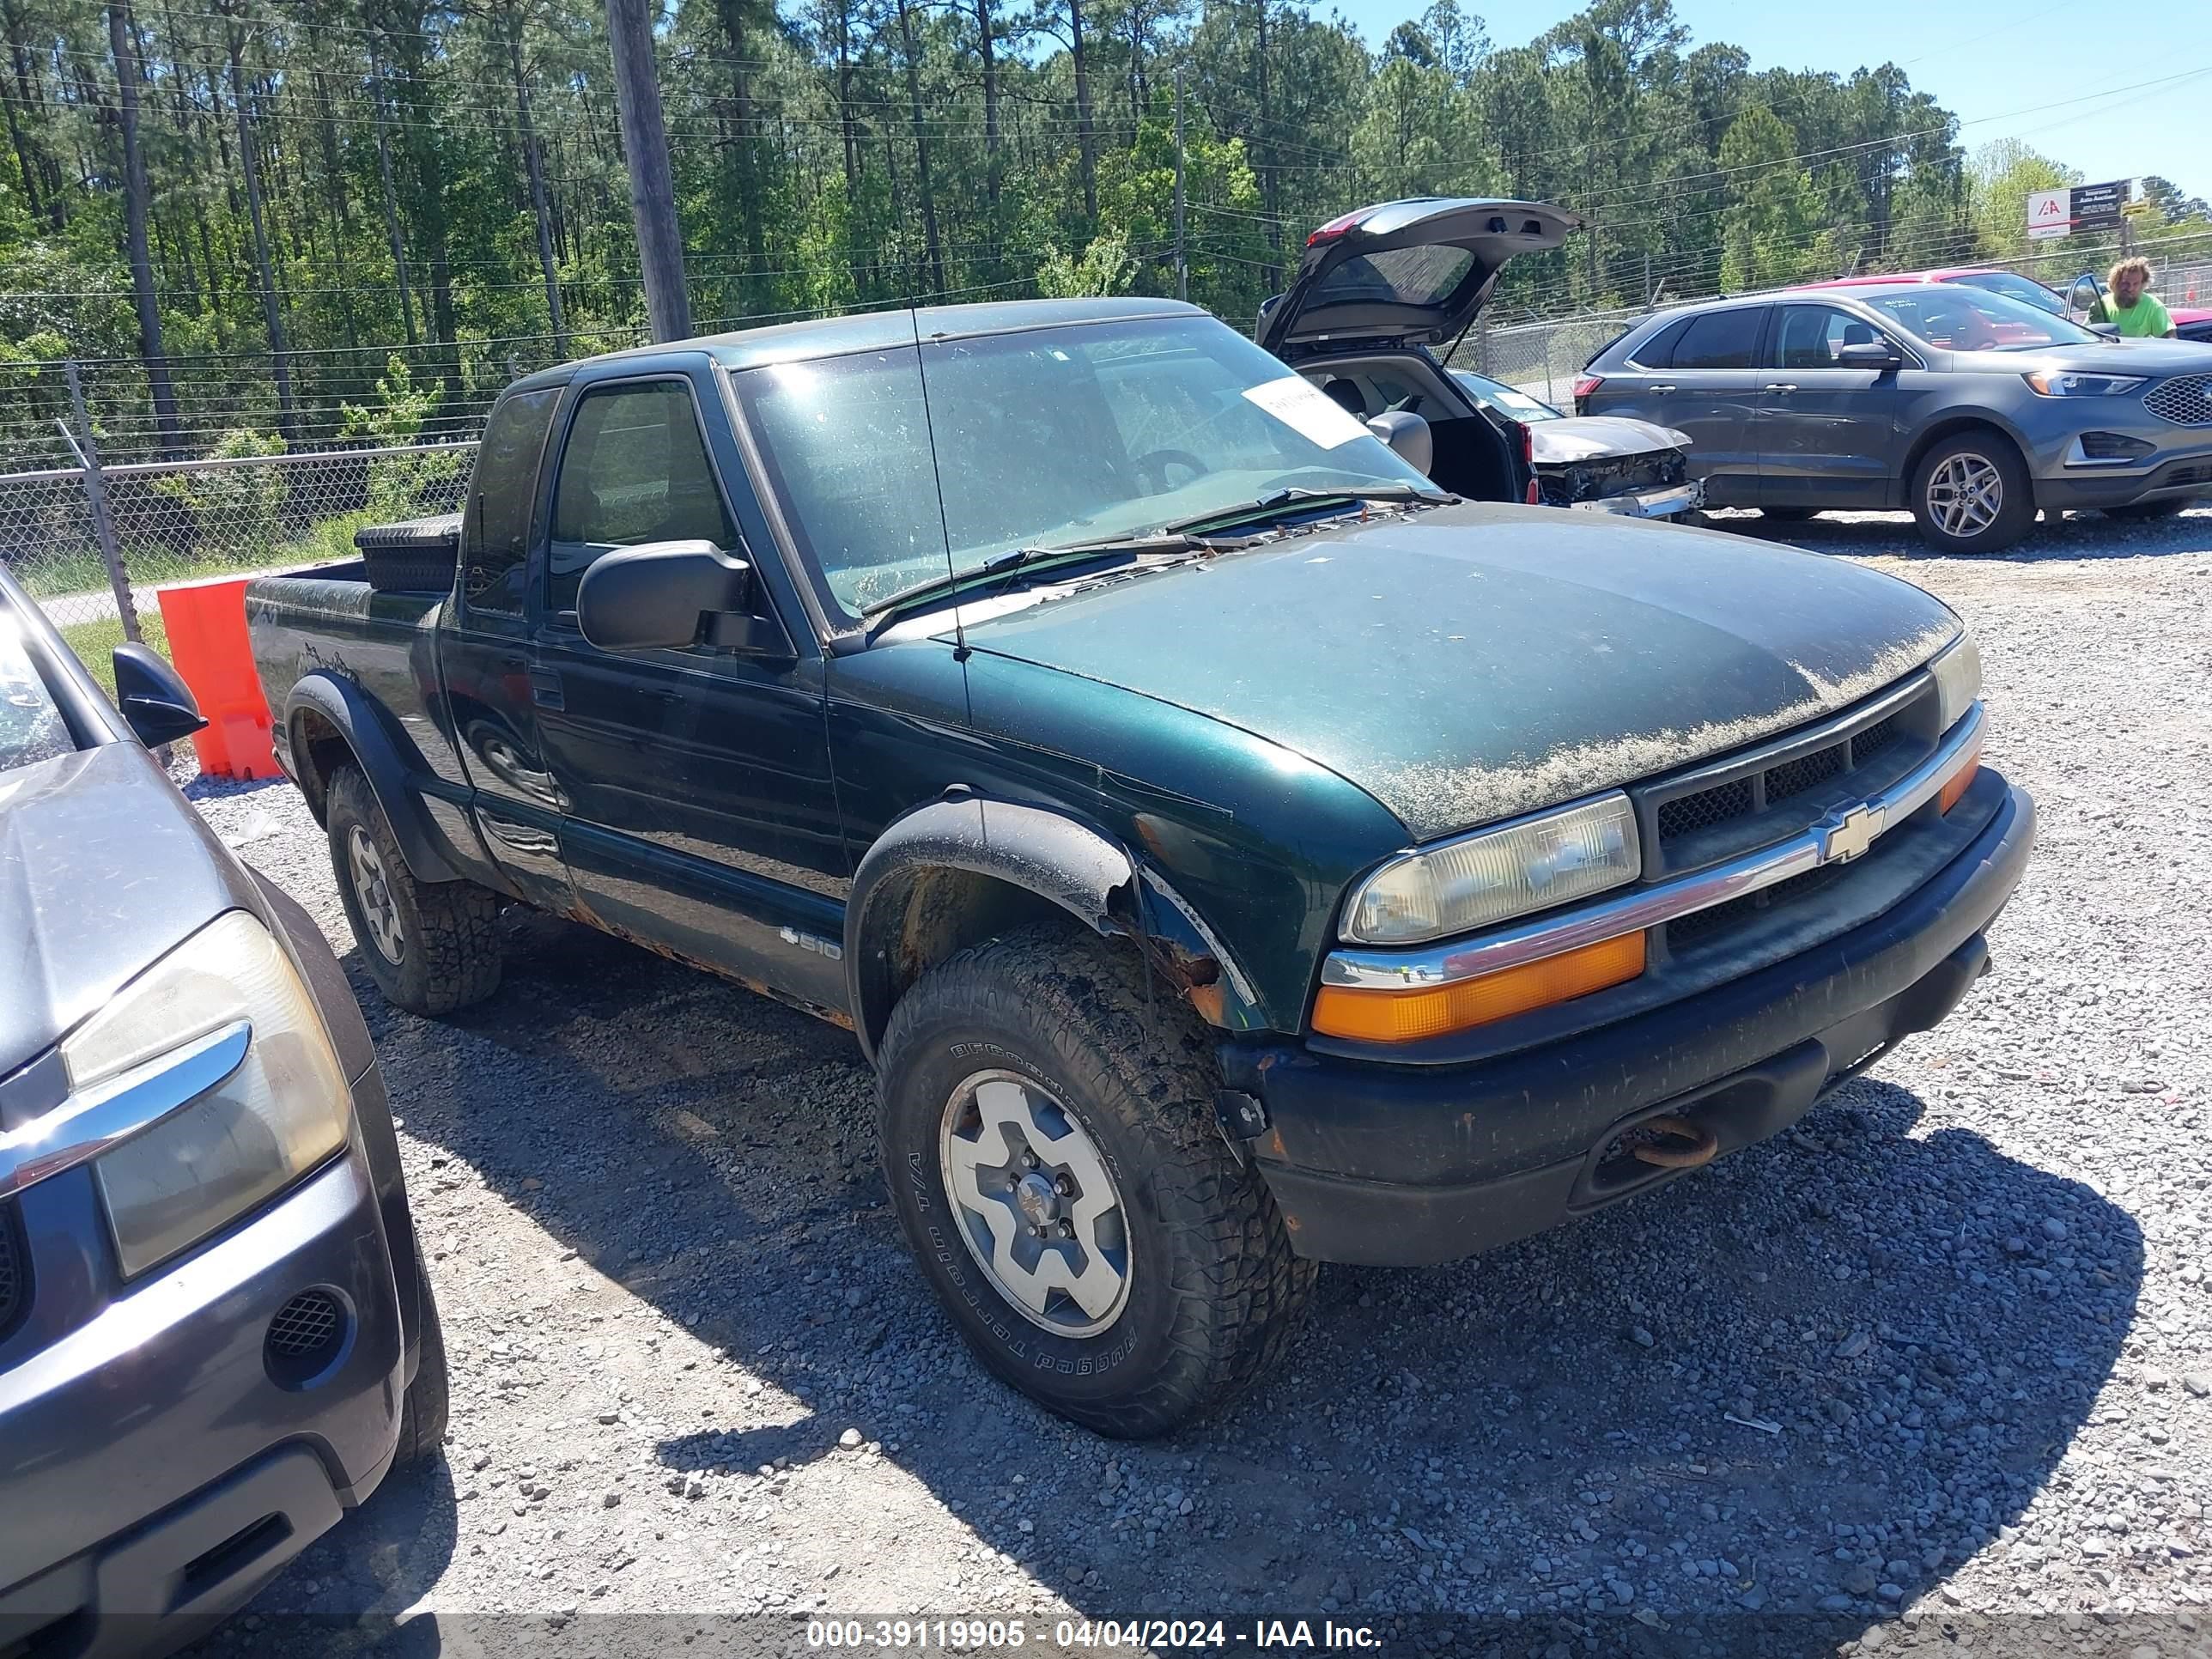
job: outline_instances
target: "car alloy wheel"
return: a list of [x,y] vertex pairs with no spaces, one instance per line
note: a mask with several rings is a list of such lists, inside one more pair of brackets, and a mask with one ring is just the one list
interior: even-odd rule
[[939,1138],[940,1176],[968,1251],[1016,1310],[1035,1325],[1064,1337],[1091,1336],[1112,1326],[1128,1297],[1132,1266],[1126,1211],[1105,1162],[1079,1123],[1033,1080],[1005,1070],[975,1073],[957,1085],[945,1107]]
[[346,846],[355,895],[375,948],[387,962],[398,965],[405,958],[405,938],[399,911],[380,854],[364,827],[357,823],[349,827]]
[[1937,527],[1948,535],[1966,541],[1986,532],[1997,520],[2004,507],[2004,483],[2001,471],[1990,459],[1973,451],[1962,451],[1946,457],[1929,475],[1926,489],[1927,507]]

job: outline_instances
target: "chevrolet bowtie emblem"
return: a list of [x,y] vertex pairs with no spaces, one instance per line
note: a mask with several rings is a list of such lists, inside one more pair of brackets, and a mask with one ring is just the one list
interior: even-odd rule
[[1823,819],[1816,828],[1820,836],[1820,857],[1823,863],[1849,861],[1863,854],[1885,826],[1885,812],[1881,807],[1869,802]]

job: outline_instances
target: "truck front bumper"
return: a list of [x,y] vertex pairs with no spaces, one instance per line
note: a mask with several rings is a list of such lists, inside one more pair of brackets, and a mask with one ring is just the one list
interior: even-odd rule
[[[2033,802],[2008,785],[2008,799],[1967,848],[1904,900],[1870,922],[1815,947],[1705,992],[1608,1026],[1466,1067],[1370,1065],[1288,1046],[1241,1053],[1227,1064],[1231,1085],[1258,1095],[1268,1123],[1250,1146],[1299,1255],[1317,1260],[1372,1265],[1433,1265],[1529,1235],[1656,1186],[1686,1171],[1641,1164],[1620,1156],[1619,1137],[1645,1118],[1676,1116],[1711,1133],[1722,1155],[1777,1133],[1903,1036],[1934,1028],[1990,966],[1984,931],[2018,885],[2033,840]],[[1369,1179],[1328,1168],[1328,1150],[1387,1140],[1399,1179]]]

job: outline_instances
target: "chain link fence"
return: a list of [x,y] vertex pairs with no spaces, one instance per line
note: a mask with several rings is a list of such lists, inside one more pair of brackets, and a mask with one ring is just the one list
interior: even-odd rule
[[[352,533],[363,524],[455,510],[465,489],[476,445],[471,441],[214,458],[193,461],[99,465],[114,556],[150,642],[159,644],[155,587],[163,582],[278,568],[353,556]],[[123,636],[117,576],[112,574],[85,466],[73,465],[0,474],[0,561],[88,659]]]
[[1641,308],[1626,308],[1498,325],[1483,317],[1450,354],[1447,367],[1469,371],[1519,389],[1562,409],[1571,406],[1572,387],[1585,362],[1647,312]]

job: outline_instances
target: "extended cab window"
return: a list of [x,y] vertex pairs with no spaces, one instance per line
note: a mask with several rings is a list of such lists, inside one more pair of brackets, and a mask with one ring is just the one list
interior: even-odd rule
[[1668,367],[1680,370],[1750,368],[1755,365],[1761,328],[1767,313],[1765,307],[1754,307],[1707,313],[1694,319],[1675,344]]
[[587,392],[579,404],[560,462],[549,554],[549,610],[574,611],[582,575],[597,557],[618,548],[671,540],[703,539],[727,550],[739,545],[705,448],[688,381],[672,380],[612,386]]
[[462,540],[463,593],[471,610],[517,615],[524,609],[525,574],[540,460],[560,388],[552,387],[507,396],[496,406],[487,422],[465,509]]

